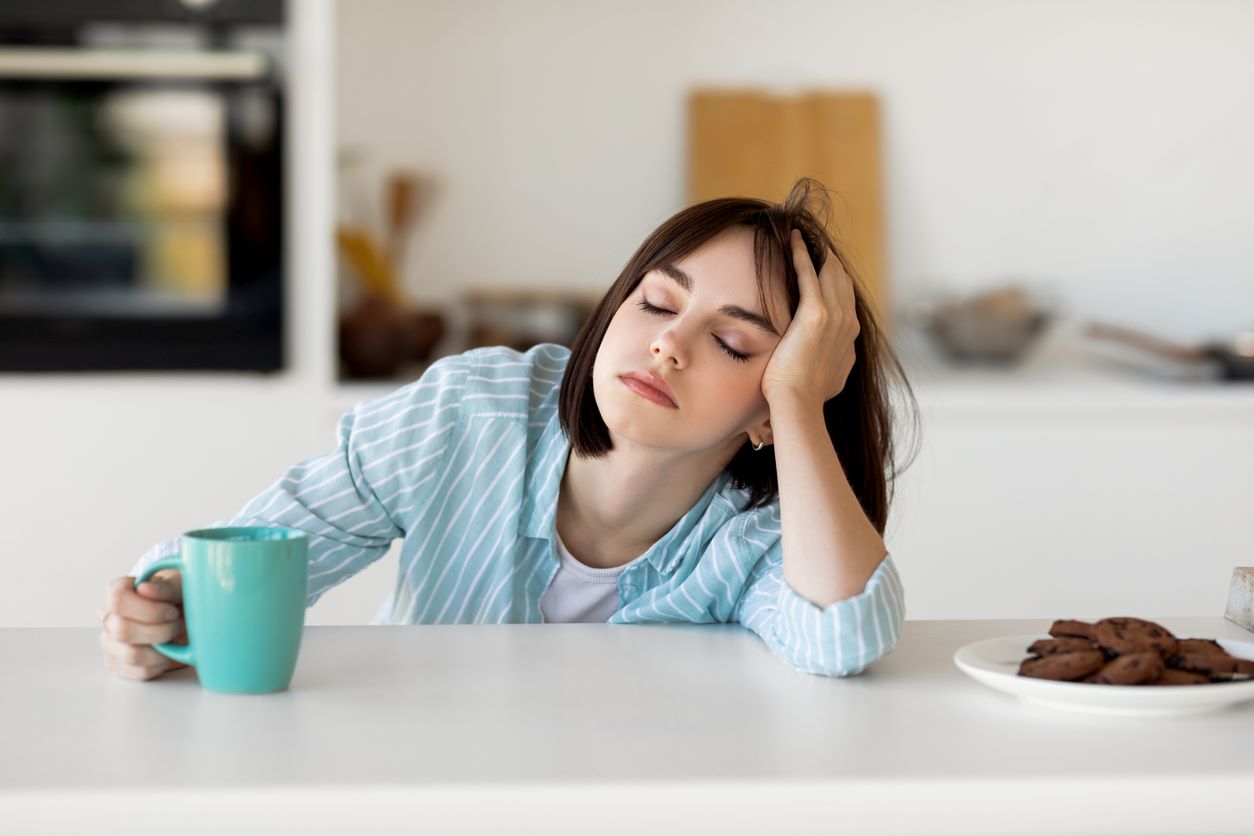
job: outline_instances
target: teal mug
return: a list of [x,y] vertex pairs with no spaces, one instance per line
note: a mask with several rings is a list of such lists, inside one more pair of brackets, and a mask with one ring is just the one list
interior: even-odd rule
[[202,687],[215,692],[260,694],[286,690],[292,679],[303,633],[308,583],[308,551],[306,534],[292,528],[238,527],[196,530],[182,535],[180,553],[156,561],[135,579],[135,588],[162,569],[178,569],[182,575],[183,605],[188,644],[158,643],[152,647],[170,659],[195,667]]

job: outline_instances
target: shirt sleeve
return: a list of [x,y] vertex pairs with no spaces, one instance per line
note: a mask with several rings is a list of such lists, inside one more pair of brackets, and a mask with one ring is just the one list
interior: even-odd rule
[[[312,606],[324,593],[382,557],[396,538],[404,536],[408,522],[432,495],[455,426],[470,361],[463,355],[454,355],[434,362],[419,379],[382,398],[360,403],[340,418],[337,428],[337,448],[293,465],[278,481],[246,504],[237,514],[204,527],[209,528],[244,526],[281,526],[300,530],[308,534],[309,578],[307,606]],[[178,536],[156,544],[143,555],[130,573],[136,576],[155,561],[179,551]]]
[[782,540],[777,537],[751,570],[732,617],[757,634],[777,657],[803,672],[836,677],[853,676],[890,651],[900,638],[904,617],[904,594],[900,579],[890,554],[885,555],[860,594],[821,608],[799,594],[788,584],[783,575]]

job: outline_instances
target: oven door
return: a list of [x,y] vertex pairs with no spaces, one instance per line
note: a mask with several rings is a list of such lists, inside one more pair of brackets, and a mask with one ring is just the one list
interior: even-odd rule
[[267,56],[245,50],[189,51],[115,50],[0,46],[0,371],[172,370],[176,369],[277,370],[283,366],[283,95]]

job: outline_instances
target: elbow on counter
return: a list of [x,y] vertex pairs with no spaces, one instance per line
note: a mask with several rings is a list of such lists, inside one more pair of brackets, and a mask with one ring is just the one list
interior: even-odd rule
[[771,644],[771,651],[800,672],[833,677],[855,677],[892,650],[900,639],[904,622],[904,590],[890,556],[886,555],[861,594],[820,607],[801,596],[785,582],[781,584]]

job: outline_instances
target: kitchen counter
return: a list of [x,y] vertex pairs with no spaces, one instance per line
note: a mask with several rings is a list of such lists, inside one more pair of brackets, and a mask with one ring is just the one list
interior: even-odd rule
[[894,344],[921,406],[932,416],[968,420],[972,416],[997,419],[1018,418],[1040,422],[1113,419],[1125,423],[1138,423],[1189,420],[1213,423],[1248,422],[1254,418],[1254,381],[1227,381],[1219,378],[1217,368],[1207,364],[1189,365],[1159,359],[1133,349],[1081,336],[1079,322],[1058,323],[1014,365],[958,364],[945,360],[930,341],[914,329],[902,329]]
[[[104,669],[95,628],[0,628],[0,831],[18,833],[208,833],[289,830],[303,834],[419,831],[433,833],[797,833],[839,828],[858,833],[1248,833],[1248,799],[1254,796],[1254,701],[1209,714],[1152,720],[1094,716],[1031,706],[980,685],[955,669],[951,654],[967,642],[1005,634],[1045,634],[1049,620],[908,621],[898,648],[858,677],[838,679],[799,673],[774,658],[754,635],[738,625],[496,625],[393,627],[307,627],[291,691],[265,696],[220,695],[202,690],[189,668],[146,683],[118,679]],[[1162,618],[1161,623],[1184,637],[1253,638],[1222,618]]]

